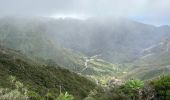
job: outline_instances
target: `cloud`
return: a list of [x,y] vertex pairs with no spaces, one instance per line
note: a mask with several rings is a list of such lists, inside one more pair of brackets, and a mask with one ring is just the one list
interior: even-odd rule
[[145,6],[145,11],[142,11],[144,12],[140,14],[137,16],[143,17],[143,22],[149,23],[157,25],[168,24],[170,24],[170,18],[169,20],[170,16],[170,12],[169,14],[170,10],[170,0],[148,0],[145,5],[144,8]]
[[70,3],[71,5],[72,0],[0,0],[0,9],[1,15],[31,15],[29,16],[42,15],[40,16],[51,14],[49,13],[60,12],[65,12],[69,9]]
[[170,16],[169,11],[170,13],[170,0],[0,0],[0,16],[6,16],[10,15],[21,16],[49,16],[60,15],[71,16],[71,15],[83,17],[86,16],[86,17],[90,16],[105,17],[109,16],[122,17],[128,17],[133,18],[139,20],[143,20],[147,22],[149,21],[152,23],[156,24],[156,23],[160,24],[166,22],[170,23],[170,19],[169,21]]

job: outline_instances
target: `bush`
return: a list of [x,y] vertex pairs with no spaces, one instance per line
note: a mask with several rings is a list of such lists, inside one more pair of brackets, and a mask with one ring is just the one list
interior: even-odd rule
[[59,100],[74,100],[74,97],[66,92],[65,94],[61,93],[60,94],[58,98],[56,99]]
[[127,96],[129,96],[134,100],[136,100],[136,98],[139,98],[139,93],[144,86],[144,82],[138,79],[133,79],[129,80],[125,83],[123,87],[123,91],[129,95]]
[[87,97],[83,100],[95,100],[95,98],[91,97]]
[[170,75],[166,75],[165,77],[164,75],[162,76],[158,79],[152,81],[151,84],[151,85],[155,91],[154,90],[155,94],[155,97],[159,99],[160,100],[170,100]]

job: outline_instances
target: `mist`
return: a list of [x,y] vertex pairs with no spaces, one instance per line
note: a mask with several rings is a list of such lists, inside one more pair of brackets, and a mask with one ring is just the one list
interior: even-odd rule
[[170,100],[170,17],[170,0],[0,0],[0,100],[85,100]]
[[106,17],[104,18],[111,17],[120,17],[131,18],[131,19],[151,24],[160,25],[169,24],[169,20],[170,14],[168,13],[170,10],[170,1],[168,0],[162,0],[164,1],[156,0],[137,0],[139,1],[133,0],[118,0],[120,1],[114,0],[80,0],[54,0],[43,1],[41,0],[4,0],[6,1],[2,0],[0,2],[0,12],[1,12],[0,16],[15,16],[22,17],[20,16],[29,17],[34,17],[41,16],[46,17],[50,16],[57,17],[72,17],[79,18],[83,19],[91,17]]

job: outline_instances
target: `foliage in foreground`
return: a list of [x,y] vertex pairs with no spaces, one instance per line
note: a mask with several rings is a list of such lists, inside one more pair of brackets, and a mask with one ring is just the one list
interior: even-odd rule
[[[131,100],[170,100],[170,75],[165,75],[167,76],[160,76],[159,78],[151,80],[145,82],[145,85],[143,81],[136,79],[132,79],[125,82],[122,85],[118,86],[111,87],[110,89],[106,90],[105,89],[105,93],[102,93],[98,91],[97,92],[95,95],[90,95],[98,100]],[[99,93],[101,95],[98,95]],[[98,96],[96,97],[97,94]]]
[[69,92],[64,93],[66,94],[60,93],[60,94],[58,98],[56,99],[59,100],[74,100],[74,97],[71,95],[67,93]]
[[129,80],[125,83],[123,87],[123,91],[129,95],[133,100],[136,100],[136,98],[139,98],[139,94],[141,90],[144,86],[144,82],[140,80],[136,79],[133,79]]
[[[10,84],[11,82],[12,88],[13,89],[4,88],[0,88],[0,100],[55,100],[55,96],[54,98],[50,93],[47,93],[47,95],[40,97],[40,95],[33,91],[29,91],[25,86],[24,88],[23,82],[22,84],[19,80],[18,82],[14,76],[10,76],[9,79]],[[74,99],[73,95],[68,94],[68,93],[67,91],[64,95],[64,93],[60,93],[60,94],[57,98],[56,100],[74,100]]]
[[157,79],[152,81],[151,84],[154,89],[154,94],[156,99],[157,98],[159,100],[170,100],[170,75],[165,75],[167,76],[164,75],[162,76]]
[[[83,99],[86,100],[128,100],[170,100],[170,75],[166,75],[168,76],[161,76],[160,78],[152,80],[144,85],[144,82],[140,80],[136,79],[132,79],[127,81],[122,85],[120,86],[116,86],[108,91],[105,91],[105,93],[103,93],[96,88],[97,89],[92,90],[86,98]],[[10,100],[30,100],[28,99],[37,100],[79,100],[72,95],[67,92],[63,93],[61,92],[56,98],[49,93],[47,95],[39,97],[41,96],[35,92],[31,91],[30,91],[19,81],[17,81],[15,77],[11,76],[10,75],[9,82],[13,83],[12,84],[12,89],[2,88],[0,90],[0,99],[5,100],[5,99]]]

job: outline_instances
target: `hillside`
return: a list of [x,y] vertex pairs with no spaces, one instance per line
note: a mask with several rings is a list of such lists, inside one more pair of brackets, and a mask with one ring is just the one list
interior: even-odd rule
[[67,66],[68,69],[74,69],[77,63],[76,62],[79,58],[79,54],[67,49],[66,49],[57,42],[53,41],[48,35],[48,34],[45,30],[43,22],[40,22],[35,20],[31,20],[27,21],[28,20],[23,21],[22,19],[8,18],[6,19],[1,19],[0,22],[0,44],[6,47],[11,48],[15,50],[17,50],[28,56],[32,58],[34,57],[37,60],[44,60],[42,59],[48,60],[52,60],[62,67]]
[[[158,27],[141,23],[127,19],[93,19],[81,20],[68,18],[64,19],[54,19],[46,18],[32,19],[10,18],[0,18],[0,44],[9,48],[11,48],[26,55],[30,58],[34,58],[35,61],[43,63],[47,63],[53,65],[57,64],[59,66],[70,70],[94,80],[99,80],[107,78],[105,77],[122,76],[133,76],[134,73],[142,79],[146,79],[154,77],[159,75],[165,70],[169,63],[169,53],[159,53],[165,47],[159,46],[165,38],[169,36],[170,29],[169,26],[164,26]],[[150,51],[146,50],[154,47],[154,49]],[[141,74],[137,73],[142,69]],[[146,75],[142,74],[142,72],[149,74]],[[154,51],[155,55],[151,55]],[[151,76],[150,74],[150,73],[154,73]],[[154,72],[159,72],[156,74]]]
[[0,100],[170,100],[170,12],[170,0],[0,0]]
[[[52,34],[51,36],[50,33],[48,29],[48,19],[26,19],[10,18],[6,18],[4,19],[0,19],[0,44],[6,47],[11,48],[18,51],[18,52],[22,53],[28,57],[42,63],[55,64],[59,65],[59,66],[70,70],[83,75],[86,76],[91,76],[95,77],[102,76],[111,76],[115,75],[119,71],[116,69],[119,69],[117,65],[118,64],[113,64],[97,57],[93,58],[93,61],[87,62],[86,61],[91,58],[84,54],[80,51],[78,51],[68,48],[65,47],[58,41],[59,39],[54,38]],[[98,59],[102,61],[97,61]],[[89,66],[88,67],[88,68],[85,67]]]
[[63,69],[58,66],[53,67],[55,66],[42,65],[28,58],[24,55],[19,53],[16,51],[2,47],[0,49],[0,87],[7,88],[13,88],[10,86],[12,86],[8,80],[10,76],[12,76],[16,77],[16,79],[24,84],[24,87],[29,88],[27,89],[37,93],[41,96],[45,96],[49,91],[54,97],[58,96],[60,91],[64,92],[66,91],[75,96],[76,98],[76,100],[81,100],[88,95],[90,91],[96,87],[96,85],[92,82],[83,77],[76,74],[65,69]]
[[163,38],[170,32],[170,28],[168,26],[164,27],[157,27],[153,25],[151,25],[145,24],[128,19],[121,18],[115,19],[105,19],[95,18],[97,19],[90,18],[86,20],[79,20],[66,18],[66,19],[52,19],[46,23],[47,27],[48,33],[53,36],[54,39],[56,39],[62,44],[67,47],[81,52],[89,56],[100,55],[99,59],[100,58],[113,63],[127,63],[131,62],[140,56],[140,51],[152,45],[157,43]]
[[169,37],[165,37],[167,38],[163,40],[159,43],[151,46],[143,50],[142,54],[141,52],[141,57],[135,61],[134,60],[133,67],[129,68],[127,75],[125,75],[126,78],[130,77],[133,78],[131,77],[136,77],[144,80],[149,79],[151,79],[159,76],[163,74],[170,74],[170,53],[169,49],[170,47],[169,42],[170,44]]
[[[140,52],[144,49],[159,42],[167,36],[170,31],[169,26],[164,26],[158,27],[151,25],[145,24],[128,19],[95,19],[91,18],[86,20],[71,19],[73,18],[60,19],[44,18],[32,19],[10,18],[1,18],[0,23],[1,21],[0,28],[0,33],[3,34],[0,39],[2,43],[9,46],[15,48],[13,49],[21,50],[30,54],[38,56],[45,57],[46,59],[50,58],[57,58],[58,63],[66,63],[71,61],[69,60],[77,61],[76,57],[77,52],[84,54],[88,56],[100,55],[99,59],[103,59],[109,62],[116,63],[127,63],[131,62],[140,56]],[[68,48],[71,49],[73,55],[75,56],[70,56],[68,52]],[[64,58],[65,60],[59,61],[61,57],[65,56],[69,56]],[[71,67],[73,65],[76,63],[72,63]],[[15,45],[18,44],[18,47]]]

